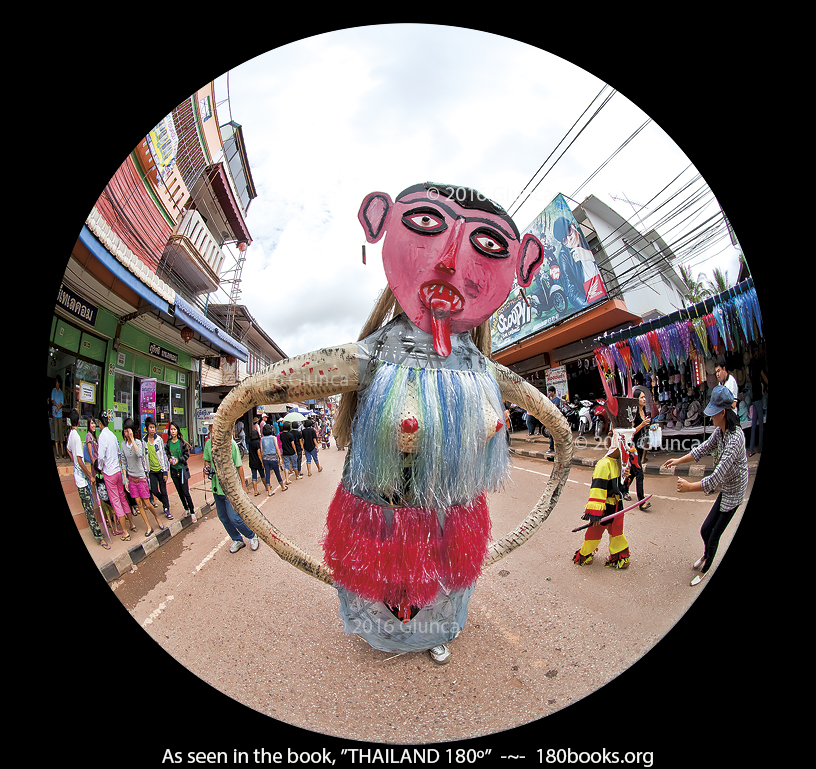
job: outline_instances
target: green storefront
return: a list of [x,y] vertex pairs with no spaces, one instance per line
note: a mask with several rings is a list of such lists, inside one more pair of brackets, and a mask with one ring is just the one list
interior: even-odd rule
[[[171,419],[181,427],[183,434],[189,441],[197,375],[197,361],[178,347],[164,340],[155,339],[132,325],[122,324],[117,340],[117,317],[103,307],[97,307],[63,286],[52,321],[49,345],[48,379],[47,388],[49,399],[57,376],[61,378],[64,402],[63,419],[75,408],[80,412],[80,435],[84,442],[89,417],[97,418],[104,409],[111,420],[109,426],[121,441],[121,425],[128,416],[140,423],[140,394],[143,380],[154,379],[156,420],[160,433],[165,433]],[[97,437],[102,426],[97,425]]]

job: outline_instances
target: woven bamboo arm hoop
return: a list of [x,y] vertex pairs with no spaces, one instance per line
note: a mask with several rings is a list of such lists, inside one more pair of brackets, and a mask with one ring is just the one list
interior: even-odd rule
[[556,505],[569,474],[573,450],[572,433],[568,423],[556,406],[537,389],[513,372],[497,363],[491,362],[494,375],[498,383],[503,400],[517,404],[544,424],[553,436],[554,454],[553,470],[543,493],[536,505],[519,525],[500,539],[490,543],[485,566],[490,566],[505,557],[531,537],[548,517]]
[[[226,396],[216,413],[212,429],[212,458],[222,489],[241,519],[281,558],[302,571],[328,584],[333,582],[330,570],[290,540],[266,518],[247,496],[232,461],[231,446],[234,422],[246,412],[261,404],[276,404],[356,391],[359,383],[359,357],[356,343],[340,347],[319,350],[282,361],[246,379]],[[520,405],[546,425],[553,435],[555,447],[555,462],[549,481],[538,503],[520,525],[500,539],[490,544],[485,566],[492,565],[529,539],[547,518],[557,502],[568,475],[572,453],[572,436],[567,422],[555,406],[537,390],[505,367],[491,362],[503,399]]]

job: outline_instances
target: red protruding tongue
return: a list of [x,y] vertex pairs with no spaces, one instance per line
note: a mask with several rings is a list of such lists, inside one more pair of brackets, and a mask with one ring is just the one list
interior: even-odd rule
[[445,357],[449,356],[451,352],[450,326],[451,308],[451,302],[441,298],[434,297],[430,302],[432,313],[432,332],[434,349],[438,355]]

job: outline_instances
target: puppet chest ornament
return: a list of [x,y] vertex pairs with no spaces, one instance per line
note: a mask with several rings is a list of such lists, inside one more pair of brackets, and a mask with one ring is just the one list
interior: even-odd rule
[[[470,188],[424,183],[407,188],[394,200],[384,192],[366,195],[357,214],[369,244],[383,239],[382,254],[388,284],[358,341],[286,359],[245,380],[224,399],[213,424],[213,457],[224,491],[238,514],[282,559],[337,589],[345,632],[360,634],[373,648],[396,653],[430,650],[434,661],[448,661],[447,645],[464,627],[470,598],[480,573],[531,537],[551,512],[567,479],[572,452],[571,432],[561,413],[539,391],[512,372],[489,359],[489,335],[483,333],[493,312],[504,302],[515,283],[527,288],[542,260],[542,244],[532,235],[521,237],[511,218],[497,205]],[[322,563],[297,546],[263,516],[246,495],[229,460],[233,422],[254,405],[322,397],[343,392],[343,401],[334,431],[341,443],[349,443],[343,473],[327,514]],[[486,494],[501,490],[509,469],[508,442],[503,417],[505,401],[516,403],[543,422],[553,434],[556,449],[553,472],[539,501],[518,527],[493,541]]]

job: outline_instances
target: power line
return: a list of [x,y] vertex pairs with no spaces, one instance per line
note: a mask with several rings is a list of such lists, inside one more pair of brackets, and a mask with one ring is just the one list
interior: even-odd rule
[[[541,177],[536,185],[519,205],[511,215],[514,216],[547,175],[577,139],[617,92],[614,88],[612,92],[603,102],[584,125],[578,133],[564,149],[545,174]],[[607,87],[606,83],[575,122],[569,130],[553,149],[550,154],[531,178],[513,202],[510,207],[512,207],[524,191],[532,182],[536,176],[547,163],[559,147],[566,139],[575,127],[598,99]]]
[[578,187],[576,191],[571,194],[573,198],[577,197],[579,191],[590,181],[624,148],[651,122],[651,118],[649,118],[616,149],[604,162]]

